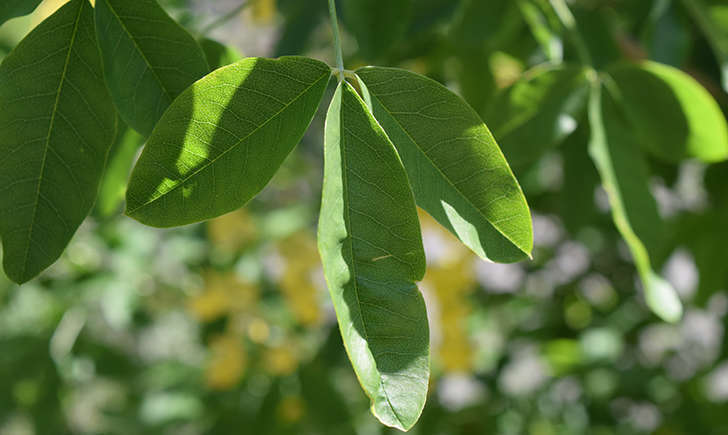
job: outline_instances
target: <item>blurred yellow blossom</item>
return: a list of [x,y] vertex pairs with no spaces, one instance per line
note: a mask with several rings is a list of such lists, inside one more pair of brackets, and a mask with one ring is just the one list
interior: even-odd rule
[[287,396],[282,399],[278,406],[277,412],[280,419],[288,423],[294,423],[299,421],[303,417],[305,410],[305,404],[300,396]]
[[207,228],[209,237],[214,246],[219,249],[226,252],[236,252],[255,240],[257,235],[257,227],[255,222],[251,215],[244,209],[239,210],[209,221]]
[[252,14],[253,19],[257,22],[268,24],[274,19],[277,12],[276,0],[251,0]]
[[245,367],[245,351],[242,340],[238,337],[233,335],[223,335],[212,339],[209,346],[211,354],[205,372],[206,383],[209,388],[217,390],[226,390],[235,387],[243,376]]
[[420,216],[425,237],[436,237],[441,243],[439,249],[446,251],[435,256],[436,260],[429,264],[427,273],[423,281],[423,287],[429,290],[436,300],[439,316],[437,324],[440,334],[440,341],[438,351],[443,370],[447,372],[472,372],[473,353],[467,330],[466,320],[471,311],[468,297],[475,287],[476,279],[473,267],[474,255],[461,244],[449,233],[442,228],[428,215],[421,211]]
[[293,373],[298,368],[298,363],[295,346],[290,343],[288,343],[267,349],[264,356],[264,367],[270,374],[280,376],[285,376]]
[[255,305],[259,297],[259,288],[255,285],[242,282],[232,273],[220,274],[216,272],[209,272],[205,278],[205,288],[201,293],[190,298],[188,302],[188,307],[192,314],[201,321],[206,322],[213,321],[227,314],[248,310]]
[[318,300],[318,285],[315,281],[316,274],[320,271],[320,262],[315,238],[311,233],[302,231],[295,234],[281,241],[278,245],[278,250],[285,263],[279,284],[288,306],[293,313],[299,323],[305,326],[318,326],[323,318]]

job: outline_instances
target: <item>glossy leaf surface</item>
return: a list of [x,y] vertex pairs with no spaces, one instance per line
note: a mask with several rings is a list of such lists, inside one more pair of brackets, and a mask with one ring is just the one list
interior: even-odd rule
[[325,142],[325,168],[322,207],[319,222],[319,247],[330,292],[336,311],[340,329],[347,352],[361,384],[372,402],[372,411],[384,424],[405,430],[413,426],[422,411],[427,396],[429,371],[429,329],[424,301],[415,283],[423,277],[425,270],[425,258],[415,204],[405,171],[394,147],[351,85],[344,82],[338,88],[327,115]]
[[186,88],[209,72],[209,68],[204,53],[196,41],[160,7],[156,0],[98,0],[95,9],[97,32],[104,65],[105,78],[116,106],[123,120],[129,125],[145,136],[149,136],[156,123],[169,105]]
[[86,0],[73,0],[60,9],[28,35],[4,61],[0,67],[0,171],[0,233],[4,248],[4,268],[9,277],[19,283],[28,281],[57,260],[94,203],[108,152],[114,138],[116,119],[112,103],[103,82],[101,65],[96,44],[92,7]]
[[426,77],[403,70],[389,68],[369,67],[358,70],[357,74],[365,85],[365,99],[372,108],[375,116],[397,148],[408,174],[418,204],[482,258],[500,262],[513,262],[525,259],[530,255],[534,243],[529,209],[521,189],[491,133],[475,112],[459,97],[440,84]]
[[164,115],[147,144],[133,172],[127,194],[127,214],[148,225],[162,227],[184,225],[216,217],[241,207],[262,190],[304,134],[318,107],[331,74],[329,66],[315,60],[301,57],[286,57],[278,59],[249,58],[215,71],[196,83],[179,96]]
[[611,68],[609,72],[616,82],[621,92],[622,104],[637,132],[641,143],[654,155],[670,162],[674,162],[693,157],[709,162],[724,160],[728,157],[728,125],[718,104],[704,87],[687,74],[675,68],[652,62],[646,62],[639,65],[624,64]]
[[662,222],[658,213],[656,202],[649,189],[646,163],[632,132],[631,127],[610,94],[599,86],[594,86],[589,105],[589,116],[592,135],[589,146],[589,152],[596,166],[610,201],[614,223],[630,249],[644,288],[646,302],[651,309],[664,320],[672,322],[679,320],[682,314],[682,305],[674,289],[652,270],[650,255],[655,252],[662,238]]

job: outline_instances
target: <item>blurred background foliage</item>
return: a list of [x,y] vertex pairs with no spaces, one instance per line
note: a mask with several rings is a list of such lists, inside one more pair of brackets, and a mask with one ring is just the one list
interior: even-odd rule
[[[324,282],[315,242],[322,169],[322,114],[267,190],[244,209],[207,223],[174,230],[153,230],[120,215],[126,177],[143,140],[132,131],[121,130],[95,212],[79,231],[63,258],[41,277],[19,288],[0,275],[0,434],[383,434],[392,432],[375,421],[346,358]],[[521,181],[534,214],[536,247],[533,261],[514,265],[489,264],[479,261],[423,212],[421,216],[429,269],[423,285],[432,327],[433,374],[429,401],[414,434],[728,434],[728,349],[724,332],[728,313],[728,267],[723,253],[728,236],[728,164],[650,162],[651,188],[666,224],[663,253],[655,266],[678,290],[687,310],[681,323],[664,324],[646,309],[628,250],[611,222],[607,201],[587,152],[588,127],[582,126],[556,138],[562,147],[547,147],[527,155],[513,152],[509,144],[519,142],[497,134]],[[504,88],[540,69],[575,61],[574,52],[546,0],[340,0],[348,68],[373,63],[410,68],[447,84],[464,96],[492,127],[499,117],[497,101]],[[632,0],[577,0],[570,2],[596,66],[619,60],[651,59],[684,69],[704,85],[726,110],[728,95],[720,88],[728,59],[728,7],[724,1]],[[331,62],[331,38],[324,0],[250,0],[239,9],[240,1],[164,0],[165,8],[196,35],[213,38],[249,56],[309,55]],[[10,21],[0,28],[0,56],[6,54],[27,32],[64,1],[46,0],[32,16]],[[537,89],[523,97],[530,110],[549,111]],[[237,54],[210,43],[214,63],[230,62]]]

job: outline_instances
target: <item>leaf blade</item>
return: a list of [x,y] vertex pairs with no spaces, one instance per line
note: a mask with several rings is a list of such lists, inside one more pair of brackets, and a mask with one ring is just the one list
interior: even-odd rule
[[[356,71],[369,94],[368,100],[375,116],[397,148],[408,174],[418,204],[482,258],[500,262],[515,262],[529,257],[533,246],[530,212],[522,191],[503,155],[488,129],[475,112],[460,98],[435,81],[407,71],[390,68],[368,67]],[[445,143],[454,148],[451,154],[441,146]]]
[[674,289],[653,271],[650,259],[651,254],[655,252],[661,240],[662,222],[658,213],[656,201],[649,191],[647,168],[644,158],[630,133],[630,128],[610,95],[602,90],[602,84],[594,84],[589,104],[589,117],[592,135],[589,145],[589,153],[594,162],[610,201],[614,223],[630,249],[644,288],[646,301],[653,312],[668,322],[677,322],[682,315],[682,305]]
[[384,424],[404,430],[411,428],[419,417],[426,399],[429,374],[429,333],[424,301],[415,283],[424,276],[425,260],[414,199],[408,186],[406,174],[393,146],[352,87],[344,82],[339,86],[329,109],[326,126],[324,191],[319,226],[319,245],[329,290],[334,303],[344,344],[362,386],[372,401],[372,411]]
[[99,0],[95,8],[95,18],[100,49],[104,63],[104,75],[116,107],[125,122],[143,135],[148,137],[166,109],[182,91],[209,72],[205,55],[197,42],[159,6],[156,0]]
[[714,162],[728,159],[728,125],[718,104],[708,92],[693,78],[676,68],[653,62],[644,62],[638,65],[630,64],[620,64],[609,69],[609,73],[621,91],[622,104],[647,150],[653,155],[666,161],[675,163],[687,158],[695,157],[707,162]]
[[262,189],[302,137],[317,109],[331,74],[330,68],[321,62],[303,57],[285,57],[279,59],[249,58],[215,71],[183,92],[166,112],[148,142],[133,172],[127,194],[127,214],[147,225],[165,227],[184,225],[216,217],[241,207]]
[[32,13],[35,9],[43,0],[4,0],[0,5],[0,26],[10,19],[26,15]]
[[4,246],[4,268],[9,277],[19,284],[28,281],[58,259],[78,227],[90,211],[95,199],[109,149],[112,143],[116,126],[116,118],[110,98],[103,83],[100,60],[97,51],[91,5],[85,0],[72,0],[41,24],[22,41],[0,66],[0,100],[7,108],[0,113],[0,154],[4,156],[0,163],[0,185],[5,187],[0,193],[0,232]]

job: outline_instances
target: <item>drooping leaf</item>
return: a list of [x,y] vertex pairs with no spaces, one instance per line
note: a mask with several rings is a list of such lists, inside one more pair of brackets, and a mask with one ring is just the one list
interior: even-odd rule
[[3,62],[0,68],[0,165],[0,233],[4,246],[4,267],[8,277],[19,283],[28,281],[57,260],[94,203],[107,156],[115,134],[115,116],[113,106],[103,82],[101,65],[96,44],[92,8],[87,0],[72,0],[32,31]]
[[704,34],[711,46],[721,68],[723,80],[723,87],[728,93],[728,5],[722,0],[683,0],[683,2]]
[[561,192],[561,208],[560,217],[568,231],[575,235],[585,227],[592,225],[597,221],[599,214],[595,200],[595,194],[599,181],[599,176],[589,155],[587,149],[589,141],[589,127],[583,122],[575,132],[565,139],[562,146],[563,166],[563,186]]
[[426,399],[429,374],[429,331],[424,301],[415,283],[425,275],[425,260],[416,208],[405,171],[393,145],[351,85],[345,82],[339,85],[327,115],[325,141],[325,169],[322,206],[319,222],[319,246],[326,278],[333,301],[345,347],[362,386],[372,402],[372,412],[384,424],[404,430],[411,428],[419,417]]
[[3,0],[0,4],[0,25],[12,18],[23,16],[32,13],[35,9],[43,0]]
[[212,70],[235,63],[243,58],[243,56],[238,50],[231,46],[225,45],[215,40],[208,38],[202,38],[199,43],[206,57],[207,62]]
[[651,309],[664,320],[672,322],[679,320],[682,314],[682,305],[674,289],[653,271],[650,258],[658,249],[662,235],[662,222],[658,213],[656,202],[649,189],[647,167],[630,126],[611,95],[600,86],[594,84],[589,103],[589,117],[591,129],[589,152],[596,166],[610,201],[614,223],[630,249],[644,288],[646,302]]
[[566,67],[540,67],[530,71],[519,81],[499,94],[492,101],[484,117],[499,143],[510,165],[517,169],[521,169],[538,160],[546,151],[558,145],[569,135],[574,132],[585,110],[589,89],[586,69],[575,66]]
[[145,224],[161,227],[184,225],[219,216],[243,206],[265,186],[301,138],[311,122],[325,90],[331,74],[330,67],[316,60],[300,57],[285,57],[280,59],[248,58],[229,66],[218,69],[183,92],[166,112],[148,142],[133,172],[127,194],[127,214]]
[[623,108],[630,118],[643,145],[652,154],[669,162],[678,162],[687,158],[696,157],[708,163],[728,159],[728,125],[718,104],[705,88],[687,74],[675,68],[651,62],[645,62],[638,65],[622,63],[609,69],[609,73],[614,79],[621,92]]
[[98,0],[95,9],[95,17],[99,44],[104,64],[105,79],[115,104],[123,120],[133,128],[145,136],[149,136],[157,122],[166,109],[182,91],[210,71],[204,53],[196,41],[160,7],[156,0]]
[[377,59],[390,50],[392,46],[405,32],[409,23],[413,0],[341,0],[342,6],[341,10],[344,23],[356,38],[361,53],[365,59]]
[[108,160],[99,190],[99,195],[96,205],[96,213],[102,217],[108,217],[119,210],[124,200],[125,194],[130,173],[139,150],[144,143],[144,139],[139,133],[127,126],[119,119],[116,138],[110,150]]
[[534,243],[529,209],[521,189],[491,133],[475,112],[459,97],[440,84],[426,77],[400,69],[369,67],[358,70],[357,74],[365,86],[365,100],[373,109],[373,113],[397,148],[408,174],[418,204],[482,258],[500,262],[513,262],[525,259],[530,255]]

